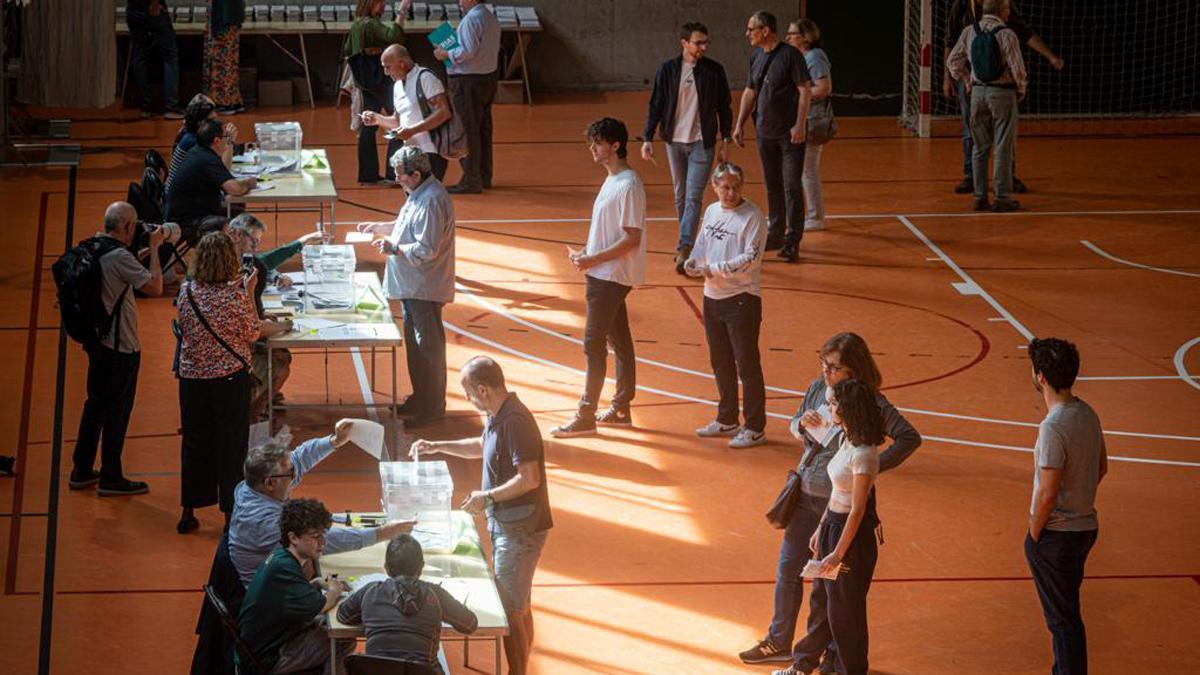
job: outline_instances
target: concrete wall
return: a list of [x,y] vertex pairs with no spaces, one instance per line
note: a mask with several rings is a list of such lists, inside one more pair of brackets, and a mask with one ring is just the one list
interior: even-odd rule
[[678,29],[686,21],[701,21],[708,26],[712,41],[708,55],[725,66],[732,86],[741,86],[745,79],[750,49],[744,31],[748,17],[756,10],[765,9],[775,14],[781,23],[780,32],[785,32],[787,21],[799,16],[800,1],[794,0],[516,0],[536,8],[546,31],[534,37],[530,55],[533,86],[539,90],[639,89],[649,87],[659,62],[679,53]]

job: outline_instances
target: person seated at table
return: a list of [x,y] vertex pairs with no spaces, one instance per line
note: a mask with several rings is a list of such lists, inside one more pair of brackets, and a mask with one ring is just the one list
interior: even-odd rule
[[206,119],[198,125],[196,145],[185,155],[166,190],[165,219],[182,225],[184,239],[194,246],[199,237],[197,223],[206,216],[213,215],[223,216],[227,213],[222,195],[239,196],[247,194],[257,186],[257,177],[235,178],[221,158],[233,142],[219,120]]
[[[170,164],[164,186],[169,186],[185,156],[197,143],[198,126],[207,119],[217,120],[216,104],[206,94],[198,93],[189,102],[185,111],[183,121],[173,141]],[[232,167],[232,158],[236,150],[232,142],[222,154],[222,160],[227,168]],[[224,123],[224,133],[236,141],[237,127],[231,123]]]
[[338,669],[332,668],[326,613],[336,605],[349,587],[337,578],[322,580],[319,573],[319,560],[326,548],[326,534],[332,523],[332,516],[320,501],[311,498],[286,501],[281,510],[277,532],[277,546],[256,571],[242,604],[238,622],[242,639],[261,668],[246,668],[248,659],[239,654],[234,655],[240,672],[269,673],[293,673],[310,671],[323,666],[326,674],[341,672],[340,663],[355,647],[355,639],[340,639],[336,641]]
[[[245,480],[239,483],[234,490],[234,506],[228,529],[229,553],[243,585],[249,586],[256,569],[278,543],[281,515],[291,492],[316,465],[348,442],[354,422],[344,418],[336,424],[332,434],[308,440],[292,451],[287,451],[292,437],[286,428],[269,441],[250,450],[244,463]],[[393,521],[375,528],[332,527],[327,534],[329,554],[357,550],[411,531],[414,521]]]
[[341,602],[337,612],[338,621],[347,625],[363,625],[367,639],[366,651],[368,655],[389,657],[429,666],[442,673],[437,657],[443,621],[462,634],[471,634],[479,627],[476,615],[441,586],[419,579],[425,565],[421,543],[406,533],[390,541],[387,546],[384,566],[389,578],[364,585]]

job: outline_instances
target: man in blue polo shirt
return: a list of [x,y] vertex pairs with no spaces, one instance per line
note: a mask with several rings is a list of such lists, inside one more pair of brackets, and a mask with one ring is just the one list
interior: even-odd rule
[[482,436],[452,441],[417,440],[409,451],[413,458],[438,452],[463,458],[483,460],[482,486],[464,501],[461,508],[472,513],[486,512],[493,549],[494,574],[510,627],[504,643],[510,674],[519,675],[525,672],[534,632],[531,608],[531,587],[535,570],[550,529],[553,525],[545,479],[544,450],[540,432],[532,414],[516,395],[507,390],[502,369],[493,359],[477,355],[462,367],[461,383],[469,401],[488,416]]

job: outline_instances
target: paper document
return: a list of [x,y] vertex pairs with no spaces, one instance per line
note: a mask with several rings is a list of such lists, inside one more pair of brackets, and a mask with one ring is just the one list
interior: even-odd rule
[[830,410],[828,404],[823,404],[814,411],[822,418],[822,424],[818,426],[809,426],[804,428],[804,432],[812,439],[822,446],[827,445],[833,438],[835,434],[841,430],[840,425],[834,424],[832,420]]
[[363,324],[345,324],[318,329],[316,332],[319,337],[327,339],[354,339],[375,338],[379,337],[376,324]]
[[[440,47],[444,50],[448,52],[460,45],[455,30],[448,22],[444,22],[428,35],[429,42],[436,47]],[[454,63],[448,58],[443,61],[447,69],[451,68]]]
[[344,322],[338,322],[315,317],[306,317],[301,319],[296,319],[293,323],[294,330],[298,332],[317,332],[321,330],[345,325]]
[[381,460],[384,444],[385,428],[381,424],[369,420],[356,418],[350,420],[352,424],[350,431],[349,440],[377,460]]
[[269,299],[264,297],[262,302],[264,310],[280,309],[284,309],[282,298]]
[[390,578],[384,573],[380,572],[363,575],[348,579],[352,593],[367,585],[376,582],[385,581]]
[[346,232],[344,242],[348,244],[363,243],[369,243],[373,241],[375,237],[374,233],[351,231],[350,232]]
[[839,568],[824,574],[820,573],[821,561],[813,559],[808,561],[805,565],[801,573],[802,578],[819,578],[831,580],[836,580],[839,573],[847,570],[849,568],[844,564],[840,565]]
[[274,184],[266,184],[260,183],[254,188],[253,192],[259,192],[268,190],[276,188]]

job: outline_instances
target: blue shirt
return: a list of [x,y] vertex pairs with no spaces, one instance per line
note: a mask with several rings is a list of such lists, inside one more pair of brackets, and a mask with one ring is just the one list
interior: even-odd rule
[[[230,522],[228,536],[230,557],[244,586],[249,587],[256,569],[280,543],[279,523],[284,502],[255,490],[242,481],[235,487],[235,503]],[[335,450],[328,436],[308,440],[291,453],[295,476],[292,486],[299,485],[303,476]],[[375,544],[377,539],[376,529],[358,529],[334,526],[327,533],[325,555],[355,550]]]
[[396,219],[388,239],[395,248],[395,253],[387,258],[385,271],[384,290],[388,299],[412,299],[443,303],[449,303],[454,301],[455,245],[455,219],[453,202],[445,187],[436,177],[429,176],[409,194]]
[[457,29],[458,46],[447,52],[452,64],[448,72],[451,75],[488,74],[497,71],[501,36],[501,28],[498,19],[481,3],[471,8],[463,18]]

